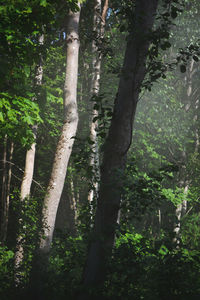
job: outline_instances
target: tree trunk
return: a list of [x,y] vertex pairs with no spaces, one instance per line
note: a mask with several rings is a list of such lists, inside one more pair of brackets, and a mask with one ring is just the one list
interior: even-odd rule
[[[30,196],[30,192],[33,178],[34,168],[35,156],[36,146],[36,142],[34,142],[29,150],[28,149],[26,153],[25,166],[24,173],[21,186],[21,193],[20,193],[22,202],[25,198],[26,198]],[[36,139],[37,126],[35,125],[33,129],[34,139],[35,141]]]
[[[182,157],[180,169],[179,174],[180,179],[179,182],[179,186],[184,189],[185,199],[183,199],[182,203],[179,204],[176,209],[175,212],[176,221],[174,227],[174,236],[173,240],[175,247],[179,247],[181,240],[181,220],[183,216],[187,213],[187,195],[189,190],[190,180],[188,180],[186,173],[187,157],[186,152],[182,150]],[[192,107],[194,108],[194,112],[193,121],[197,121],[198,117],[199,101],[199,99],[197,99],[193,98],[193,83],[192,85],[193,75],[194,75],[196,71],[194,61],[195,60],[191,59],[185,78],[186,86],[186,98],[185,96],[186,102],[184,108],[185,112],[188,112]],[[195,130],[195,138],[194,153],[198,155],[199,144],[199,140],[198,127],[196,127]]]
[[62,195],[60,200],[56,217],[55,230],[58,230],[64,233],[67,233],[73,236],[75,236],[77,232],[77,216],[78,218],[77,204],[78,200],[75,193],[73,179],[71,178],[68,184],[65,184],[64,187]]
[[4,243],[4,209],[6,198],[6,182],[7,172],[6,167],[7,149],[7,136],[6,134],[4,139],[3,156],[2,162],[3,168],[2,184],[1,193],[1,242]]
[[[12,172],[12,161],[14,148],[14,144],[12,141],[10,144],[10,148],[8,160],[7,162],[7,137],[6,135],[4,142],[4,146],[3,165],[3,176],[2,189],[1,208],[1,230],[0,237],[1,235],[0,241],[4,244],[6,240],[7,236],[8,220],[9,209],[10,201],[10,188]],[[7,166],[8,162],[9,164],[8,169]]]
[[[103,283],[106,273],[106,265],[107,259],[110,255],[113,247],[118,213],[120,207],[121,191],[123,183],[122,179],[126,163],[126,158],[127,152],[131,144],[132,136],[132,129],[140,88],[145,75],[145,63],[148,49],[150,44],[149,37],[149,33],[151,32],[157,7],[157,0],[150,1],[148,0],[136,0],[135,25],[132,33],[128,39],[123,68],[119,84],[118,92],[115,100],[113,117],[107,139],[105,144],[103,161],[101,169],[101,182],[96,214],[94,232],[94,239],[90,245],[83,281],[86,286],[95,284],[99,286]],[[81,294],[79,299],[89,299],[89,294]]]
[[[25,199],[30,197],[31,185],[32,185],[34,170],[35,161],[36,145],[36,139],[38,126],[36,124],[32,126],[32,131],[34,139],[34,141],[26,153],[25,166],[24,173],[21,186],[21,190],[20,195],[21,201],[24,201]],[[17,244],[15,256],[15,279],[16,285],[19,285],[21,276],[19,270],[19,268],[22,262],[23,258],[23,252],[22,237],[19,235],[17,238]],[[40,55],[40,60],[39,64],[36,68],[35,81],[35,86],[39,88],[42,84],[43,72],[42,55]],[[39,35],[39,44],[42,45],[44,44],[44,34]],[[38,93],[36,98],[33,98],[32,101],[36,101],[39,97],[39,93]],[[19,218],[19,225],[22,221],[21,218],[20,220]]]
[[10,144],[9,163],[8,172],[7,187],[6,200],[4,209],[5,213],[4,228],[4,241],[5,241],[7,237],[8,221],[9,214],[10,200],[10,189],[11,185],[12,171],[12,163],[14,148],[14,144],[12,141]]
[[[33,178],[34,168],[35,157],[36,145],[37,125],[33,125],[32,128],[34,138],[34,142],[31,146],[29,150],[27,150],[26,154],[25,167],[24,174],[21,186],[21,198],[22,202],[26,197],[29,197],[30,193],[31,186]],[[40,55],[40,60],[39,64],[36,68],[35,82],[35,86],[38,87],[42,85],[43,71],[42,55]],[[39,45],[43,45],[44,43],[44,34],[39,35]],[[33,101],[37,100],[37,99],[33,99]],[[38,98],[39,94],[37,97]]]
[[70,158],[78,123],[77,98],[77,86],[78,64],[79,42],[79,38],[78,31],[80,10],[77,12],[70,12],[68,17],[66,41],[67,41],[67,51],[66,55],[67,59],[66,68],[66,75],[64,89],[64,122],[60,138],[57,145],[53,166],[50,180],[44,201],[43,212],[44,230],[45,238],[41,240],[40,247],[40,252],[47,253],[49,252],[54,230],[57,211],[65,180],[69,158]]
[[[95,197],[97,200],[98,188],[98,183],[100,175],[99,164],[99,158],[98,139],[97,137],[98,121],[93,121],[94,117],[98,117],[98,110],[93,108],[91,116],[90,125],[90,139],[93,143],[91,147],[90,165],[92,166],[92,175],[93,173],[92,182],[92,188],[89,192],[88,197],[89,202],[91,203]],[[91,91],[91,95],[93,99],[98,96],[100,88],[100,75],[101,71],[102,53],[98,50],[98,46],[95,40],[93,38],[92,45],[92,52],[93,56],[92,61],[92,68]],[[104,6],[102,12],[101,16],[101,0],[96,0],[95,3],[94,8],[93,27],[93,31],[96,35],[96,39],[99,41],[104,38],[105,28],[105,21],[108,8],[108,0],[105,0]]]

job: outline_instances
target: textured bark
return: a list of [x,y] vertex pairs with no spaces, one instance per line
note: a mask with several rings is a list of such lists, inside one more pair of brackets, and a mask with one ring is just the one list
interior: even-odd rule
[[[14,144],[12,141],[10,144],[9,155],[8,160],[7,162],[7,148],[8,144],[7,137],[6,135],[4,142],[4,146],[3,165],[3,175],[2,190],[1,209],[1,230],[0,237],[1,235],[0,241],[4,244],[6,240],[7,236],[8,220],[9,209],[10,201],[10,189],[12,173],[12,161],[14,148]],[[6,166],[9,161],[9,165],[8,167]]]
[[[28,149],[26,153],[25,166],[24,175],[22,180],[21,189],[21,198],[22,202],[26,197],[29,197],[32,183],[34,170],[35,155],[36,147],[36,143],[34,142],[31,146],[29,150]],[[35,141],[36,139],[36,135],[37,127],[35,124],[33,131]]]
[[66,41],[67,41],[67,51],[66,55],[67,59],[66,68],[66,75],[64,89],[64,123],[62,129],[61,135],[58,142],[55,155],[51,176],[44,201],[43,216],[44,225],[45,223],[44,230],[45,238],[41,240],[40,247],[40,252],[47,253],[49,252],[54,230],[57,211],[65,180],[69,158],[70,158],[78,123],[77,100],[77,86],[78,64],[79,42],[79,38],[78,31],[80,11],[76,12],[70,12],[68,17]]
[[[9,144],[7,140],[7,136],[6,135],[4,142],[4,146],[3,165],[3,169],[2,188],[1,209],[1,225],[0,240],[2,244],[4,244],[6,240],[7,236],[8,222],[9,209],[10,203],[10,191],[12,172],[12,161],[14,148],[14,144],[12,141],[10,144],[9,154],[8,156],[7,154],[7,147]],[[7,155],[8,159],[7,161]]]
[[[84,283],[86,286],[95,284],[100,285],[104,281],[106,273],[106,264],[107,258],[111,253],[114,242],[116,224],[120,205],[122,182],[122,177],[125,169],[127,152],[131,144],[132,136],[132,126],[136,109],[140,88],[145,75],[145,62],[150,42],[148,38],[153,25],[157,7],[157,0],[150,1],[148,0],[136,0],[135,25],[132,33],[128,38],[122,74],[120,80],[118,91],[115,102],[114,108],[114,112],[105,146],[103,161],[101,171],[101,182],[95,220],[94,234],[95,238],[90,244],[88,256],[84,274]],[[88,299],[89,295],[80,294],[79,299]]]
[[[94,109],[92,111],[90,123],[90,139],[93,143],[91,146],[90,164],[92,167],[93,176],[92,181],[92,188],[89,192],[88,197],[89,202],[92,203],[93,199],[97,198],[98,190],[98,183],[100,175],[99,164],[99,158],[98,139],[97,137],[98,121],[93,121],[94,118],[98,117],[98,110]],[[95,40],[93,38],[92,45],[92,56],[93,54],[92,63],[92,67],[91,90],[91,96],[94,97],[98,96],[100,88],[100,77],[101,71],[102,53],[98,50],[98,46]],[[105,1],[104,5],[101,16],[101,7],[102,5],[101,0],[96,0],[94,6],[93,28],[93,32],[95,33],[97,40],[103,39],[105,31],[105,21],[107,13],[108,7],[108,0]]]
[[10,144],[9,162],[10,162],[8,169],[7,189],[7,192],[5,205],[4,209],[5,213],[4,230],[4,241],[5,241],[7,237],[8,221],[9,212],[10,202],[10,189],[11,185],[12,171],[12,163],[14,148],[14,144],[12,141]]
[[74,183],[72,179],[71,179],[69,183],[70,184],[65,184],[64,187],[62,195],[60,200],[56,217],[55,230],[58,230],[64,233],[69,233],[74,236],[76,235],[77,231],[77,219],[78,215],[77,206],[78,201],[74,188]]
[[[174,236],[173,241],[175,245],[176,248],[180,248],[179,247],[181,240],[181,218],[186,214],[187,210],[187,201],[188,200],[184,199],[177,207],[175,211],[176,221],[174,228]],[[185,198],[187,198],[188,191],[189,189],[189,184],[190,183],[186,182],[184,188],[184,190]]]
[[5,209],[4,209],[6,201],[6,190],[7,172],[6,166],[7,154],[7,134],[4,139],[3,157],[2,162],[2,166],[3,174],[2,179],[1,196],[1,225],[0,240],[3,244],[5,240],[4,223],[5,225]]
[[[190,180],[187,176],[186,172],[187,160],[187,155],[185,151],[182,151],[181,156],[182,156],[179,174],[179,187],[184,189],[185,198],[177,207],[175,211],[176,223],[175,221],[174,228],[174,236],[173,240],[175,247],[179,247],[181,240],[181,220],[183,216],[187,213],[187,207],[188,205],[187,200],[187,196],[189,189],[190,184]],[[195,63],[193,59],[192,58],[188,65],[187,72],[185,77],[186,89],[186,93],[184,109],[186,113],[187,112],[192,108],[194,109],[193,121],[197,121],[198,117],[199,103],[199,98],[194,97],[193,78],[193,77],[197,70],[195,67]],[[199,130],[197,126],[194,130],[195,130],[195,135],[194,154],[198,154],[199,148]]]

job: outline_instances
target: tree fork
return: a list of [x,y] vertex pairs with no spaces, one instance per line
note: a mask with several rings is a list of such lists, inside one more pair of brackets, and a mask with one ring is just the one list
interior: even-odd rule
[[[83,281],[86,292],[80,293],[78,300],[89,299],[88,287],[94,286],[101,287],[105,279],[106,273],[106,266],[107,260],[112,251],[115,235],[115,229],[120,205],[122,182],[122,178],[126,163],[126,155],[131,143],[132,135],[132,126],[137,105],[140,88],[146,72],[145,63],[150,42],[148,37],[153,25],[158,3],[158,0],[148,1],[150,0],[136,0],[135,25],[132,33],[128,38],[122,73],[119,84],[118,92],[114,106],[114,111],[108,135],[105,144],[103,161],[101,169],[101,182],[94,227],[94,238],[91,242],[89,249],[86,265],[83,277]],[[93,294],[91,299],[95,299]]]

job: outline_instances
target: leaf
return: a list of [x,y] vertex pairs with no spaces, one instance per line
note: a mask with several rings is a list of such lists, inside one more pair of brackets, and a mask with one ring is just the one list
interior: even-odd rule
[[26,77],[29,77],[30,73],[30,67],[26,65],[24,68],[24,70]]
[[181,65],[180,68],[181,73],[185,73],[186,71],[186,66],[185,65]]
[[32,13],[32,8],[30,7],[28,7],[24,12],[28,13]]
[[29,125],[33,125],[34,123],[32,118],[28,115],[26,116],[24,116],[23,120],[25,120],[23,121]]
[[47,1],[45,0],[40,0],[40,6],[46,7],[47,5]]
[[11,35],[9,35],[6,37],[7,41],[11,41],[13,38],[13,36]]
[[3,114],[4,113],[0,112],[0,121],[3,122],[4,122],[4,119]]

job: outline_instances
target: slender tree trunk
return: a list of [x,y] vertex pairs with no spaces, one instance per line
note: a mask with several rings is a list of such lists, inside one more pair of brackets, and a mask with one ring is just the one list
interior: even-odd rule
[[12,163],[14,148],[14,144],[12,141],[10,145],[9,162],[8,173],[7,188],[7,192],[5,205],[4,209],[5,213],[4,233],[4,241],[5,241],[7,237],[8,221],[9,214],[10,200],[10,189],[11,185],[12,171]]
[[[3,244],[5,243],[7,237],[8,217],[9,212],[10,196],[10,188],[12,172],[12,160],[14,148],[14,144],[12,141],[10,144],[9,157],[7,162],[7,137],[6,135],[4,142],[4,146],[3,165],[3,175],[2,190],[1,209],[1,239],[0,239]],[[9,163],[8,169],[7,167],[7,163]]]
[[[185,151],[182,151],[182,161],[179,174],[180,179],[179,186],[184,189],[185,200],[184,198],[182,202],[176,207],[175,213],[176,221],[174,227],[174,233],[175,235],[173,241],[176,247],[179,247],[181,240],[181,220],[183,216],[187,213],[187,193],[188,195],[190,181],[186,178],[186,172],[187,156]],[[184,107],[186,113],[190,110],[193,105],[194,107],[194,112],[193,121],[197,121],[198,117],[199,100],[197,98],[196,102],[193,97],[193,87],[192,80],[196,70],[194,68],[194,60],[192,59],[189,64],[189,65],[185,79],[187,91],[186,89],[186,103]],[[198,129],[196,126],[195,131],[195,137],[196,139],[194,147],[194,153],[198,154],[199,144],[199,140]]]
[[7,156],[7,135],[5,135],[4,142],[3,154],[2,165],[3,173],[2,180],[1,197],[1,225],[0,240],[3,244],[5,241],[5,230],[4,226],[5,222],[5,212],[6,194],[6,190],[7,172],[6,164]]
[[56,149],[51,175],[44,200],[42,213],[43,215],[43,230],[44,238],[41,238],[39,247],[35,255],[32,265],[30,284],[30,290],[35,299],[42,300],[46,299],[45,296],[45,278],[48,265],[48,258],[54,231],[57,212],[63,189],[69,160],[71,153],[77,129],[78,122],[77,99],[77,88],[78,66],[79,42],[79,37],[78,33],[80,13],[80,4],[78,1],[79,11],[75,12],[70,11],[67,20],[67,24],[66,41],[67,45],[66,58],[66,71],[64,89],[64,119],[60,137]]
[[[97,200],[98,188],[98,183],[100,175],[99,164],[99,158],[98,139],[97,137],[98,121],[93,121],[95,117],[98,117],[98,110],[94,109],[92,111],[90,123],[90,139],[93,143],[91,146],[91,151],[90,164],[92,167],[93,178],[92,179],[92,188],[89,192],[88,197],[89,202],[92,203],[94,196]],[[92,61],[92,70],[91,89],[91,93],[93,99],[98,96],[100,88],[100,75],[101,71],[102,53],[98,50],[98,46],[97,42],[93,38],[92,45],[92,52],[93,56]],[[96,39],[99,41],[104,38],[105,30],[105,26],[106,16],[108,8],[108,0],[105,0],[103,9],[101,15],[101,11],[102,1],[100,0],[96,0],[94,6],[93,30],[95,34]]]
[[[30,196],[31,187],[33,179],[35,161],[36,145],[37,130],[38,128],[37,124],[36,124],[32,126],[32,131],[34,139],[34,141],[26,153],[25,164],[24,174],[23,177],[21,187],[20,197],[22,202],[26,199],[24,198],[29,198]],[[21,277],[19,270],[21,264],[23,259],[24,252],[22,238],[20,235],[17,238],[17,244],[15,256],[15,279],[16,285],[19,285]],[[42,55],[40,55],[40,60],[39,64],[36,68],[35,81],[35,86],[36,88],[41,86],[42,84],[43,72]],[[44,44],[44,34],[39,35],[39,44],[42,45]],[[38,100],[39,96],[39,93],[37,93],[37,97],[32,99],[34,101]],[[21,224],[22,220],[20,218],[19,220],[19,224]]]
[[[34,138],[34,142],[31,146],[29,150],[27,150],[26,155],[25,166],[24,175],[22,180],[21,189],[21,198],[22,202],[26,197],[29,197],[33,178],[34,168],[35,159],[36,143],[37,129],[37,125],[32,125],[32,130]],[[42,55],[40,55],[40,61],[38,66],[36,67],[35,84],[36,87],[40,87],[42,85],[43,71]],[[39,44],[42,45],[44,44],[44,34],[39,35]],[[39,94],[38,93],[37,97],[38,99]],[[37,99],[33,99],[33,101],[37,100]]]
[[[113,116],[107,139],[105,144],[103,161],[101,169],[101,182],[95,220],[94,235],[94,239],[90,245],[83,279],[86,286],[90,286],[95,284],[99,286],[103,283],[106,273],[106,262],[111,253],[114,243],[115,231],[120,204],[122,183],[123,185],[122,177],[125,169],[127,152],[131,144],[132,136],[132,127],[138,99],[140,88],[145,75],[145,62],[150,42],[148,36],[152,28],[157,7],[157,0],[136,0],[135,22],[134,31],[128,38],[122,74],[120,80],[118,91],[115,102]],[[89,299],[88,293],[82,293],[78,299]]]
[[176,221],[174,228],[174,232],[175,236],[174,235],[173,241],[177,249],[178,248],[179,248],[181,240],[181,221],[182,217],[186,214],[187,210],[187,196],[189,188],[189,182],[186,182],[184,186],[184,193],[185,199],[179,204],[178,205],[175,211]]
[[66,68],[66,75],[64,89],[64,122],[60,138],[56,150],[52,171],[50,180],[44,202],[43,214],[45,238],[41,240],[40,247],[40,252],[47,253],[49,252],[53,236],[56,216],[59,203],[63,188],[67,170],[68,163],[71,153],[77,129],[78,122],[77,99],[77,86],[78,64],[79,42],[79,38],[78,31],[80,10],[77,12],[70,12],[68,17],[66,41],[67,41],[67,51],[66,55],[67,59]]
[[[31,146],[29,150],[28,149],[26,153],[25,166],[24,175],[22,180],[21,189],[21,199],[22,201],[26,198],[30,196],[30,192],[33,178],[34,169],[35,155],[36,147],[36,143],[35,141]],[[36,136],[37,128],[36,124],[33,128],[34,140],[36,141]]]
[[78,211],[77,207],[78,199],[77,199],[74,187],[74,183],[72,178],[71,177],[69,183],[64,185],[64,187],[62,195],[60,200],[56,217],[55,230],[59,229],[58,230],[64,233],[68,233],[73,236],[75,236],[77,232],[77,223]]
[[75,196],[74,186],[73,179],[71,179],[70,182],[71,195],[70,200],[70,206],[71,210],[74,214],[74,225],[77,225],[78,212],[77,207],[77,200]]

